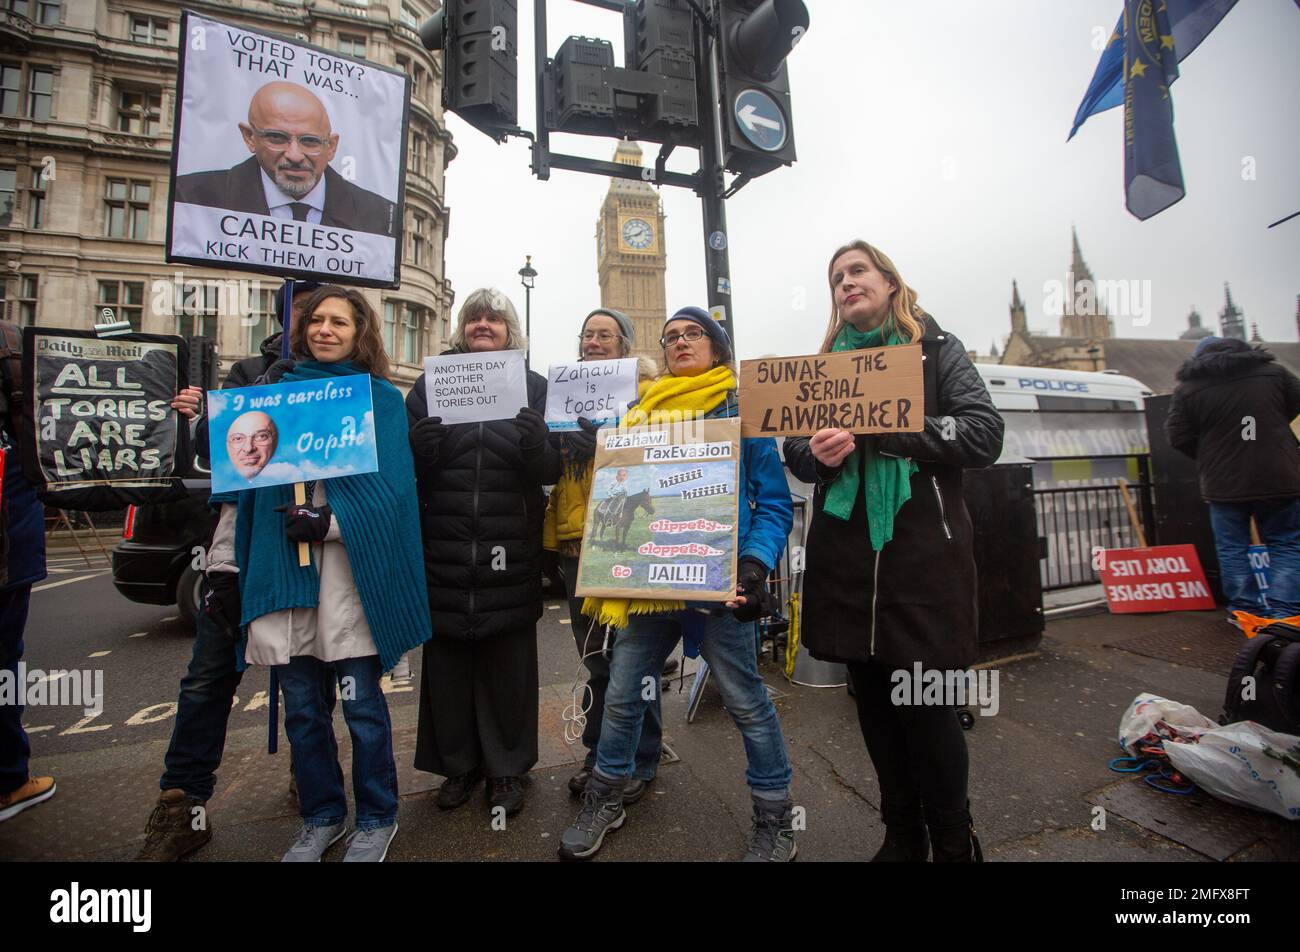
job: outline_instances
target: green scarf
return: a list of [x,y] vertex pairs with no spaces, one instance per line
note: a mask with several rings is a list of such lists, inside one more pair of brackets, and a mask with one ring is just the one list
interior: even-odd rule
[[[918,468],[912,460],[882,456],[874,451],[869,440],[862,453],[856,449],[845,459],[841,473],[827,491],[824,507],[826,513],[845,521],[850,519],[858,489],[862,485],[869,530],[869,540],[873,551],[878,551],[892,539],[895,515],[911,496],[910,477]],[[831,347],[835,352],[899,344],[903,342],[892,321],[888,320],[874,330],[863,332],[846,323]]]

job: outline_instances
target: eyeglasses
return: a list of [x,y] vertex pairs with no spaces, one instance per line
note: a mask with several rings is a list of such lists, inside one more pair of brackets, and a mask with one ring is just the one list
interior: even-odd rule
[[272,152],[285,152],[291,144],[296,141],[301,151],[306,155],[313,156],[319,155],[326,147],[327,141],[319,136],[311,135],[294,136],[278,130],[263,130],[256,127],[251,127],[254,132],[266,145]]
[[[274,434],[268,430],[263,430],[255,432],[251,436],[251,440],[254,446],[264,447],[270,444],[274,438]],[[229,435],[227,440],[228,444],[237,448],[243,448],[250,438],[249,434],[239,433],[235,433]]]
[[608,330],[594,331],[587,330],[580,335],[580,341],[586,342],[597,341],[603,344],[618,340],[624,339],[622,335],[607,331]]
[[702,328],[692,327],[681,333],[674,332],[664,335],[660,340],[661,346],[665,348],[672,346],[680,340],[684,340],[689,343],[693,343],[698,341],[706,335]]

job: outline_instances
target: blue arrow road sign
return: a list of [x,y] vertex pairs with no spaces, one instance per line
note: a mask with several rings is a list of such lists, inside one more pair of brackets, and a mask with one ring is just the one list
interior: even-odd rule
[[765,151],[774,152],[784,147],[788,138],[788,128],[786,120],[777,103],[771,96],[758,89],[747,89],[738,94],[734,101],[734,113],[741,132],[753,145]]

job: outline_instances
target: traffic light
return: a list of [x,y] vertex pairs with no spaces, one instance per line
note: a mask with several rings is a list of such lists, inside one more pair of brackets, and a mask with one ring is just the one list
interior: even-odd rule
[[425,49],[443,51],[442,101],[444,109],[454,112],[479,130],[499,141],[518,125],[517,80],[517,0],[445,0],[441,10],[422,24],[419,31]]
[[734,173],[755,177],[796,161],[786,58],[810,25],[808,10],[801,0],[719,0],[720,103],[725,169]]

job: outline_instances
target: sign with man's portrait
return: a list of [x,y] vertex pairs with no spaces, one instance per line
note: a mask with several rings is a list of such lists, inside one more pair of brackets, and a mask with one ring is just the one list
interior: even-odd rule
[[167,242],[167,260],[304,279],[396,288],[400,274],[409,82],[405,74],[284,37],[186,12],[182,15]]

